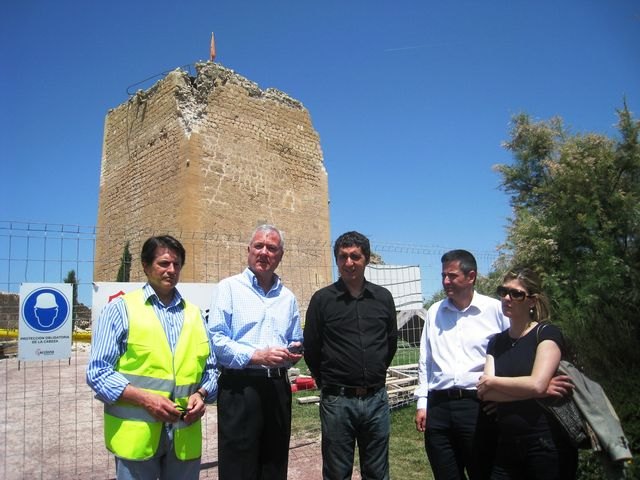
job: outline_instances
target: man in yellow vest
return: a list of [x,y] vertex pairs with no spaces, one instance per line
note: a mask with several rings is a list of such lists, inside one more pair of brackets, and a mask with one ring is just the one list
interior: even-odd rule
[[200,309],[183,299],[176,287],[185,258],[185,250],[178,240],[170,236],[150,237],[142,247],[141,262],[148,281],[142,288],[126,294],[107,305],[102,312],[92,337],[91,357],[87,369],[87,383],[96,393],[96,398],[104,402],[104,430],[106,447],[116,455],[117,480],[142,479],[195,479],[199,477],[202,440],[200,419],[205,414],[205,403],[214,402],[217,391],[217,377],[214,357]]

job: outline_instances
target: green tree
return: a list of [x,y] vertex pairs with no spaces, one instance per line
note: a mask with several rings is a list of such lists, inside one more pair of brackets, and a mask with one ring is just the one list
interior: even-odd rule
[[384,265],[385,263],[381,255],[377,253],[372,251],[370,254],[370,264],[375,265]]
[[475,289],[478,292],[491,297],[495,297],[497,287],[502,284],[503,278],[508,268],[508,257],[502,253],[494,263],[492,267],[492,271],[486,276],[478,275],[476,280]]
[[67,274],[63,280],[64,283],[72,284],[73,293],[72,294],[72,301],[74,306],[78,304],[78,283],[75,270],[71,269]]
[[119,269],[117,275],[116,282],[130,282],[130,272],[131,268],[132,256],[129,249],[129,241],[127,241],[124,247]]
[[534,123],[526,113],[513,118],[510,140],[504,144],[514,155],[513,164],[495,166],[502,177],[502,187],[510,195],[513,217],[508,232],[506,246],[511,255],[510,264],[527,264],[539,270],[545,281],[545,288],[553,301],[553,318],[562,328],[570,344],[573,360],[604,385],[623,420],[623,425],[637,453],[640,443],[640,412],[637,407],[640,390],[637,380],[640,363],[640,187],[640,123],[631,116],[626,104],[617,112],[619,139],[597,134],[570,134],[559,119]]
[[427,309],[432,305],[439,301],[445,299],[446,295],[443,289],[439,289],[439,290],[433,293],[430,298],[425,301],[423,305],[424,308]]

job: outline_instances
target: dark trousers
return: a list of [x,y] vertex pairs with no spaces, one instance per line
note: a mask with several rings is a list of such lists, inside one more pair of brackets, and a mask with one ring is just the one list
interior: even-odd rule
[[468,478],[474,480],[486,480],[490,474],[495,453],[497,438],[497,428],[494,417],[486,415],[480,407],[481,403],[476,398],[442,399],[428,399],[427,418],[425,437],[425,447],[434,476],[435,480],[462,480]]
[[576,478],[578,456],[577,449],[573,447],[561,431],[553,428],[545,432],[523,435],[501,436],[498,446],[497,456],[491,477],[492,480],[572,480]]
[[220,379],[217,405],[218,413],[218,470],[220,480],[243,480],[247,479],[286,480],[287,476],[289,445],[291,429],[291,405],[292,399],[291,388],[286,376],[281,378],[252,377],[239,375],[227,375],[223,373]]

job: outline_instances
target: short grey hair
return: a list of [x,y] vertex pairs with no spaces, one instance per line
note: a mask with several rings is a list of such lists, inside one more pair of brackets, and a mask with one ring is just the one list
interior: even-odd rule
[[273,225],[269,224],[262,224],[255,228],[251,236],[249,241],[249,245],[250,245],[258,232],[266,232],[264,233],[274,232],[279,235],[280,240],[279,245],[282,250],[284,250],[285,241],[283,232],[282,232],[277,228]]

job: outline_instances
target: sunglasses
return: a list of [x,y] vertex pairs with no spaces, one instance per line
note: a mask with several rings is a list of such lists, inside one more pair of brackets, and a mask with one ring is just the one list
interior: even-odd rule
[[523,301],[527,298],[533,297],[529,295],[524,291],[516,289],[504,287],[505,286],[500,286],[496,288],[496,292],[499,298],[503,298],[508,295],[512,301]]

